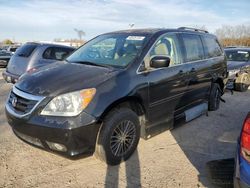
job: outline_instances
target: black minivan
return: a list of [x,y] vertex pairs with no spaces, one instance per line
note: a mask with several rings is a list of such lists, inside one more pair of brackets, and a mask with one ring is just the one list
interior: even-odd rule
[[41,68],[31,73],[26,73],[14,86],[6,103],[6,113],[8,121],[16,135],[27,142],[42,148],[70,156],[75,156],[81,154],[95,154],[100,159],[112,165],[118,164],[122,161],[128,159],[137,147],[140,137],[147,139],[165,130],[173,128],[174,122],[178,120],[187,122],[210,110],[217,110],[224,90],[227,71],[226,58],[216,37],[206,31],[183,27],[176,29],[146,29],[128,30],[109,33],[98,36],[88,42],[73,53],[62,63],[55,63]]

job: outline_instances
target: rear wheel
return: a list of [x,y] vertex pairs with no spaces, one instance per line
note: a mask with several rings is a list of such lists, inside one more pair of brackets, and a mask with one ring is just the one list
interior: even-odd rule
[[209,98],[208,109],[211,111],[217,111],[215,110],[219,109],[221,94],[221,90],[219,84],[215,83],[213,83],[211,87],[210,95]]
[[234,87],[236,91],[240,91],[242,92],[247,91],[250,84],[250,78],[248,74],[246,73],[241,74],[235,81],[234,86]]
[[123,161],[127,160],[131,156],[135,150],[138,144],[140,136],[140,131],[139,120],[137,114],[130,109],[126,108],[121,108],[119,109],[115,109],[110,112],[106,117],[103,122],[102,127],[100,131],[97,143],[95,154],[98,158],[110,165],[116,165]]

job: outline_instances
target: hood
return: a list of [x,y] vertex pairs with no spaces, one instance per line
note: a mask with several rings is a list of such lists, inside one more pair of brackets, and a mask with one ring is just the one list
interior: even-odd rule
[[248,66],[250,65],[250,63],[248,60],[247,62],[241,61],[227,61],[227,64],[228,70],[240,69],[241,67]]
[[47,96],[56,96],[60,94],[80,90],[86,88],[96,87],[96,86],[112,77],[116,73],[115,69],[103,67],[88,65],[71,63],[63,62],[60,62],[45,66],[32,73],[27,73],[23,75],[20,80],[14,85],[19,89],[23,91],[34,95]]

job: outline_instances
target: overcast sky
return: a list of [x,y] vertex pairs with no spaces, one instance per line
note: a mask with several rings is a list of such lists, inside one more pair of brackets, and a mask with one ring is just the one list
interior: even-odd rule
[[223,25],[227,25],[250,24],[250,0],[191,0],[187,1],[181,0],[59,0],[0,0],[0,41],[7,38],[18,41],[47,40],[52,40],[56,38],[77,38],[74,28],[83,30],[86,34],[85,39],[89,39],[97,35],[105,32],[124,29],[128,28],[130,23],[134,23],[136,28],[148,28],[157,27],[174,28],[182,26],[201,26],[205,25],[208,30],[212,32]]

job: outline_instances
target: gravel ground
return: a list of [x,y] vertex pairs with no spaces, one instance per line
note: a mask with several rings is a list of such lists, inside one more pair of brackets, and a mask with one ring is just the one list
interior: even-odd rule
[[[6,121],[4,113],[4,104],[11,85],[5,83],[0,75],[0,187],[119,187],[186,187],[215,187],[210,177],[209,170],[206,163],[213,160],[232,158],[235,154],[236,140],[239,134],[244,118],[249,110],[250,112],[249,102],[250,91],[243,93],[234,92],[234,96],[227,92],[224,96],[226,103],[222,103],[219,111],[211,112],[184,125],[178,127],[171,131],[167,131],[148,140],[149,141],[141,140],[137,150],[130,159],[119,166],[110,167],[101,162],[93,157],[83,158],[75,160],[67,159],[49,152],[47,152],[24,143],[15,136]],[[0,68],[0,74],[4,70]]]

